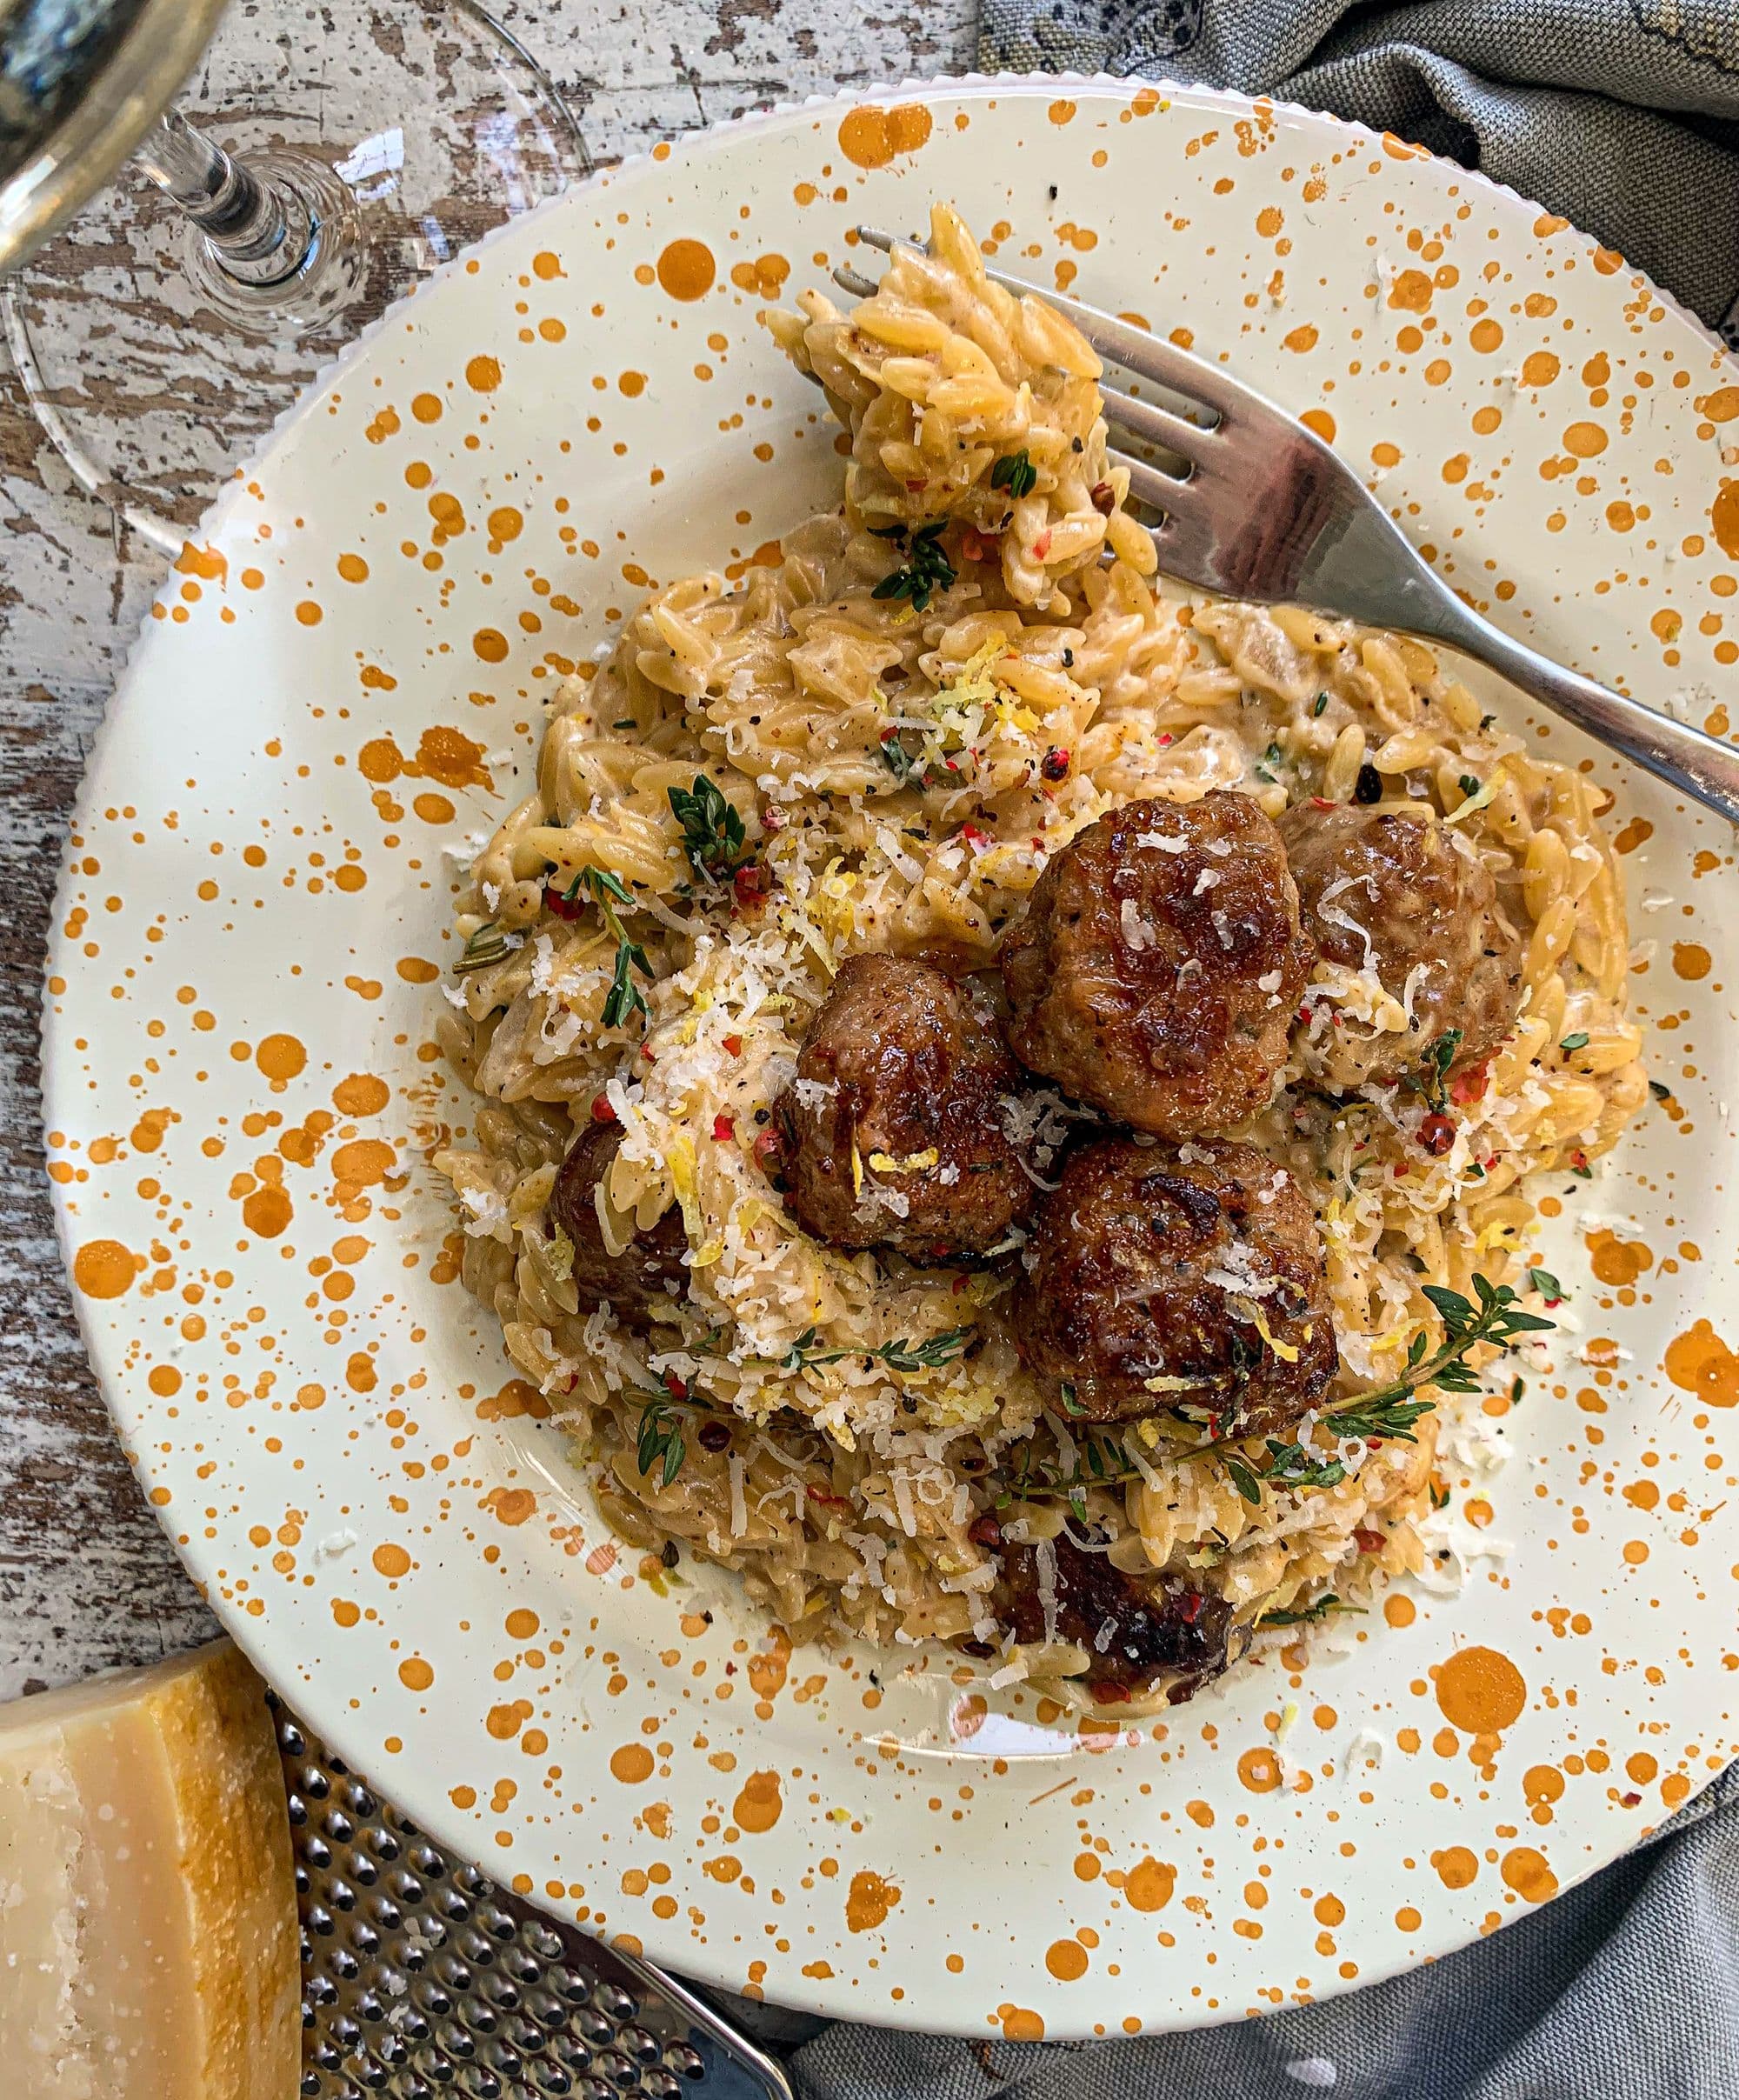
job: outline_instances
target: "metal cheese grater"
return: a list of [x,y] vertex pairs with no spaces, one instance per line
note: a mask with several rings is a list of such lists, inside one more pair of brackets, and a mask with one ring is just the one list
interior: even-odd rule
[[301,1931],[304,2067],[299,2091],[309,2100],[433,2100],[460,2094],[470,2100],[793,2100],[783,2070],[678,1981],[550,1917],[437,1848],[335,1757],[274,1697],[271,1703],[288,1793]]

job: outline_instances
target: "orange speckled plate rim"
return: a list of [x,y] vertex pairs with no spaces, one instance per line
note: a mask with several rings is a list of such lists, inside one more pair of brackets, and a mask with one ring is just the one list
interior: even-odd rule
[[[896,1949],[884,1943],[882,1957],[869,1965],[881,1970],[873,1995],[824,1963],[798,1969],[801,1956],[821,1949],[857,1956],[886,1923],[900,1897],[887,1893],[895,1883],[905,1887],[907,1909],[892,1912],[896,1926],[909,1914],[924,1867],[920,1845],[909,1856],[883,1859],[886,1877],[865,1863],[851,1879],[858,1917],[850,1924],[850,1941],[837,1933],[831,1945],[822,1937],[776,1963],[762,1963],[767,1995],[832,2013],[874,2017],[887,2023],[953,2030],[983,2023],[1012,2038],[1107,2032],[1109,2007],[1119,2001],[1136,2009],[1147,2029],[1206,2024],[1283,1999],[1284,1986],[1248,1992],[1248,1999],[1184,1998],[1174,1981],[1150,1990],[1148,1978],[1157,1970],[1189,1961],[1183,1949],[1170,1963],[1143,1962],[1139,1977],[1109,1990],[1103,1980],[1086,2003],[1077,1994],[1078,1980],[1090,1972],[1097,1977],[1107,1957],[1119,1948],[1133,1950],[1130,1913],[1139,1914],[1142,1930],[1151,1939],[1150,1913],[1168,1910],[1175,1880],[1181,1883],[1190,1873],[1155,1860],[1146,1851],[1113,1865],[1104,1877],[1123,1898],[1111,1906],[1122,1922],[1063,1935],[1049,1943],[1035,1976],[1030,1961],[1019,1961],[1020,1976],[999,1998],[995,1968],[971,1963],[976,1972],[969,1983],[941,1976],[940,1953],[951,1942],[948,1923],[939,1917],[926,1931],[922,1946],[909,1941]],[[1142,93],[1154,93],[1162,109],[1176,108],[1247,123],[1264,111],[1276,117],[1329,124],[1361,150],[1381,146],[1375,135],[1290,105],[1204,89],[1070,75],[987,77],[972,73],[963,77],[905,83],[869,95],[819,97],[739,119],[681,140],[675,150],[682,162],[710,154],[721,142],[866,105],[879,107],[943,97],[1029,99],[1065,92],[1101,95],[1125,102]],[[256,1626],[247,1613],[220,1597],[213,1600],[239,1643],[269,1677],[274,1677],[332,1745],[358,1769],[368,1771],[443,1842],[481,1857],[480,1830],[476,1823],[451,1811],[445,1794],[409,1759],[403,1766],[382,1770],[377,1735],[371,1734],[367,1712],[348,1713],[335,1692],[329,1705],[314,1686],[298,1688],[284,1669],[286,1662],[269,1617]],[[1311,1978],[1310,1992],[1321,1996],[1378,1977],[1462,1943],[1483,1927],[1462,1913],[1423,1936],[1402,1927],[1401,1937],[1387,1929],[1353,1930],[1343,1938],[1362,1955],[1356,1978],[1329,1972]],[[663,1932],[649,1913],[634,1913],[635,1937],[653,1957],[736,1988],[757,1980],[741,1957],[709,1943],[697,1949],[676,1930]],[[74,1291],[84,1338],[100,1370],[106,1400],[129,1443],[140,1443],[152,1410],[141,1381],[135,1395],[105,1361],[111,1331],[83,1292]],[[316,413],[329,390],[366,357],[383,332],[416,316],[416,297],[382,317],[328,370],[319,383],[281,419],[258,454],[265,461]],[[578,210],[600,192],[630,181],[653,163],[654,155],[643,155],[593,178],[531,215],[487,237],[469,256],[483,256],[504,240],[523,240],[528,226]],[[44,1069],[49,1128],[79,1120],[70,1109],[62,1115],[63,1092],[75,1083],[70,1058],[63,1064],[50,999],[44,1030]],[[1579,1878],[1625,1848],[1638,1833],[1636,1823],[1608,1815],[1599,1844],[1569,1863],[1558,1879],[1564,1883]],[[63,932],[77,885],[75,874],[63,873],[56,907],[57,927],[50,971],[77,970],[70,936]],[[1543,217],[1537,208],[1485,178],[1455,168],[1449,177],[1462,189],[1500,197],[1514,209]],[[249,474],[244,469],[206,522],[205,533],[216,538],[234,521]],[[1112,1856],[1096,1831],[1077,1856],[1075,1872],[1082,1886],[1082,1909],[1091,1910],[1088,1889],[1102,1870],[1096,1863],[1089,1875],[1083,1863]],[[64,1183],[55,1183],[57,1227],[70,1268],[75,1252],[76,1223]],[[1337,1896],[1314,1897],[1314,1916],[1327,1940],[1346,1910]],[[1543,1885],[1524,1886],[1534,1870],[1524,1864],[1509,1881],[1509,1917],[1522,1914],[1516,1897],[1532,1901]],[[1720,345],[1668,297],[1650,291],[1648,295],[1720,355]],[[74,830],[87,833],[92,827],[94,778],[81,796]],[[204,1581],[203,1557],[196,1543],[177,1545],[196,1579]],[[1500,1494],[1511,1503],[1519,1499],[1518,1468],[1499,1478]],[[1061,1768],[1083,1783],[1098,1776],[1092,1767],[1074,1763]],[[903,1980],[901,1995],[891,1997],[881,1988],[896,1969]],[[1255,1882],[1246,1890],[1246,1909],[1266,1910],[1267,1895],[1257,1902]],[[148,1484],[152,1469],[141,1450],[133,1452],[135,1462]],[[451,279],[464,262],[460,257],[440,271],[435,283]],[[1245,1758],[1266,1757],[1277,1773],[1280,1762],[1259,1746],[1245,1752]],[[829,1906],[835,1912],[846,1892],[843,1875]],[[1553,1769],[1558,1791],[1543,1797],[1545,1803],[1562,1797],[1563,1777]],[[612,1926],[620,1932],[626,1923],[612,1901]],[[925,1835],[922,1816],[914,1810],[912,1830]],[[1049,1863],[1060,1877],[1064,1863],[1061,1852]],[[1233,1905],[1216,1896],[1216,1906],[1228,1912]],[[1150,1827],[1143,1843],[1161,1842]],[[1636,273],[1626,270],[1627,283],[1641,283]],[[1103,1760],[1123,1773],[1121,1757]],[[1104,1977],[1116,1977],[1116,1967],[1106,1964]],[[803,1862],[793,1858],[789,1871],[796,1873]],[[1703,1770],[1694,1783],[1705,1783],[1709,1774]],[[1453,1886],[1447,1871],[1441,1870],[1445,1887]],[[794,1903],[792,1923],[804,1909]],[[1170,1937],[1162,1930],[1159,1944],[1167,1945]],[[1263,1790],[1267,1790],[1267,1765],[1263,1766]],[[738,1809],[750,1790],[738,1795]],[[1223,1927],[1214,1937],[1229,1938]],[[123,691],[134,676],[130,667]],[[755,1825],[740,1816],[746,1830]]]

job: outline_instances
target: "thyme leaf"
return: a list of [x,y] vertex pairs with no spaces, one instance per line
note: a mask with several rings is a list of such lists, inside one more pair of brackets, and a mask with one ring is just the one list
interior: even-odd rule
[[641,1475],[650,1477],[658,1467],[660,1486],[669,1488],[679,1475],[686,1457],[686,1444],[680,1428],[671,1420],[666,1401],[654,1398],[641,1410],[636,1461]]
[[1029,493],[1036,486],[1037,472],[1032,463],[1027,448],[1023,447],[1012,454],[998,459],[992,468],[990,481],[992,489],[1007,490],[1011,497],[1017,500]]
[[470,974],[498,963],[523,943],[517,939],[510,938],[508,931],[496,922],[491,921],[476,930],[469,938],[463,950],[453,966],[454,975]]
[[916,612],[926,610],[936,591],[953,585],[957,575],[939,540],[947,521],[938,520],[915,530],[905,549],[909,558],[906,565],[896,569],[875,587],[871,595],[876,601],[907,597]]
[[1407,1075],[1405,1084],[1423,1095],[1429,1109],[1440,1114],[1445,1109],[1447,1077],[1462,1042],[1462,1030],[1449,1028],[1429,1043],[1420,1060],[1421,1073]]

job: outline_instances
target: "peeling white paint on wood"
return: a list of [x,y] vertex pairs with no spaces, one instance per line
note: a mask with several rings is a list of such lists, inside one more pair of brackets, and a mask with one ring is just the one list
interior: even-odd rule
[[[37,1055],[43,962],[52,899],[83,757],[163,571],[159,557],[113,528],[109,512],[83,495],[28,414],[15,375],[0,368],[0,855],[6,937],[0,948],[0,1699],[74,1679],[102,1667],[152,1660],[208,1637],[211,1622],[143,1502],[116,1443],[87,1367],[60,1265],[43,1172]],[[885,15],[839,8],[832,0],[551,0],[549,5],[506,4],[501,15],[563,85],[599,163],[771,103],[969,68],[976,35],[970,0],[911,0]],[[257,23],[309,33],[298,0],[259,0]],[[91,328],[103,324],[99,258],[86,278]]]

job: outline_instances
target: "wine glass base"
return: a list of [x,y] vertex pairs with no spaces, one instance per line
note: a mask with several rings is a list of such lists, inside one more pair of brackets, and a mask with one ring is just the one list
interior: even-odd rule
[[227,150],[256,164],[287,169],[323,194],[325,242],[292,283],[270,290],[237,285],[172,203],[134,169],[0,291],[9,347],[39,420],[81,484],[163,552],[177,554],[239,463],[343,346],[463,246],[590,173],[590,162],[573,115],[539,65],[472,0],[356,0],[334,30],[312,9],[303,34],[230,10],[190,86],[182,107]]

